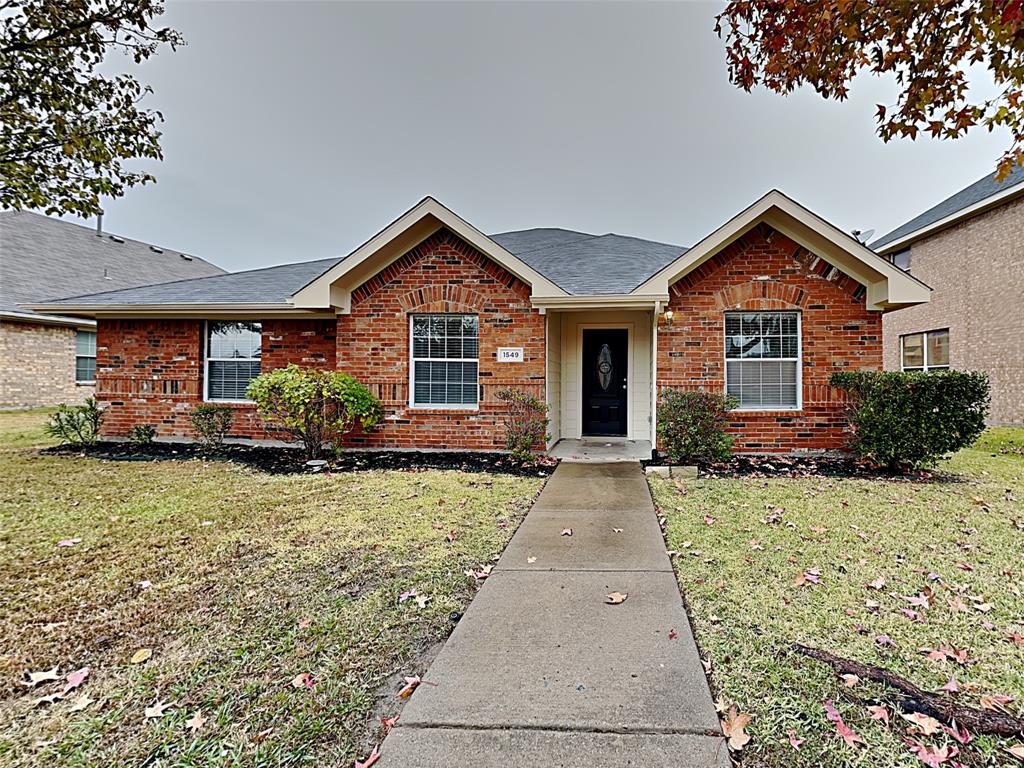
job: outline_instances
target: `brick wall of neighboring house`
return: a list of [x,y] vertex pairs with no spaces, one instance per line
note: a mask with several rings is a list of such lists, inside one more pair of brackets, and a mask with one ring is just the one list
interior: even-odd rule
[[93,385],[77,384],[75,380],[76,354],[76,328],[10,321],[0,319],[0,408],[11,408],[49,406],[65,403],[78,404],[93,393]]
[[724,390],[724,312],[732,310],[798,310],[801,315],[802,380],[802,407],[801,411],[735,412],[730,427],[736,451],[765,452],[842,448],[846,440],[842,393],[827,383],[834,371],[882,368],[881,313],[866,310],[863,287],[772,228],[761,224],[671,287],[669,307],[674,313],[673,325],[659,327],[658,346],[659,388]]
[[990,377],[992,392],[990,422],[1000,424],[1024,424],[1024,289],[1024,198],[1019,198],[913,243],[911,247],[911,272],[933,288],[931,303],[887,313],[884,319],[885,367],[889,370],[900,370],[900,335],[949,328],[950,364],[954,369],[986,371]]
[[[203,398],[203,322],[199,320],[174,319],[112,320],[101,319],[98,324],[97,353],[98,401],[107,408],[101,433],[109,437],[125,436],[135,424],[154,424],[160,437],[191,438],[193,434],[190,419],[192,410]],[[308,367],[334,368],[336,339],[334,320],[293,320],[276,319],[262,321],[262,368],[266,370],[294,363]],[[229,404],[236,412],[230,436],[257,439],[270,437],[249,404]]]
[[[481,449],[504,448],[503,409],[494,398],[497,391],[509,385],[543,398],[545,381],[545,318],[530,305],[530,288],[450,232],[444,230],[431,237],[353,292],[351,314],[338,317],[338,366],[370,385],[385,407],[386,419],[371,435],[354,437],[352,444],[364,446]],[[479,315],[481,403],[476,411],[410,407],[409,388],[410,313],[466,313]],[[523,347],[524,361],[519,363],[497,363],[497,347]]]
[[[289,363],[345,370],[370,387],[383,403],[386,417],[378,429],[366,435],[353,435],[352,446],[472,449],[503,449],[502,409],[494,394],[508,384],[544,397],[544,317],[530,306],[529,287],[450,233],[442,232],[428,239],[354,292],[352,314],[329,320],[263,320],[262,370],[283,366]],[[190,413],[203,394],[202,322],[197,320],[99,320],[97,363],[101,402],[108,407],[102,432],[110,437],[125,436],[135,423],[155,424],[160,437],[192,437]],[[480,378],[482,397],[479,409],[409,408],[409,314],[426,312],[477,313],[480,323]],[[249,405],[233,405],[237,411],[231,437],[270,438]],[[523,363],[496,363],[497,347],[523,347]]]

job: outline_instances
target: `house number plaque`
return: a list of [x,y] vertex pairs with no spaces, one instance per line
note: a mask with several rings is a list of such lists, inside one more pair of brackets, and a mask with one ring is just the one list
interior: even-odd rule
[[497,353],[497,362],[523,362],[523,348],[498,348]]

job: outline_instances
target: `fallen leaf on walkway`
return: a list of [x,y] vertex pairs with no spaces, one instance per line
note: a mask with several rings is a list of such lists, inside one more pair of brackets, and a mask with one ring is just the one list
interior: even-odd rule
[[90,667],[85,667],[67,675],[65,685],[61,694],[66,694],[70,691],[80,686],[88,676],[90,672]]
[[185,725],[192,733],[196,733],[202,728],[206,721],[206,718],[202,715],[201,711],[196,711],[191,718],[185,721]]
[[354,768],[369,768],[377,762],[380,756],[379,745],[374,747],[372,751],[365,761],[356,760]]
[[728,740],[728,745],[731,750],[736,751],[740,751],[750,741],[750,737],[745,731],[746,726],[750,724],[751,718],[750,714],[739,713],[736,707],[732,705],[723,721],[722,725],[723,731]]
[[612,530],[614,534],[615,533],[618,534],[623,532],[623,529],[621,528],[614,528],[613,526]]
[[389,717],[384,717],[380,718],[381,724],[385,731],[385,736],[394,727],[398,720],[400,716],[398,713],[393,716]]
[[668,635],[668,639],[671,640],[675,640],[678,636],[677,631],[673,628],[669,631]]
[[622,603],[628,598],[628,593],[622,593],[615,591],[606,594],[606,603],[613,605],[617,605]]
[[408,676],[404,678],[406,684],[397,694],[398,698],[407,698],[412,695],[412,694],[422,681],[420,676]]
[[173,703],[163,702],[158,702],[144,709],[144,720],[153,719],[163,717],[167,709],[173,708]]
[[28,672],[29,681],[23,681],[22,685],[31,687],[43,682],[54,681],[60,679],[57,665],[50,670],[35,672]]
[[129,660],[130,663],[134,665],[140,664],[146,661],[152,657],[152,650],[148,648],[143,648],[136,651]]
[[527,563],[530,564],[534,563],[538,560],[536,556],[531,556],[527,558]]
[[561,532],[560,536],[572,536],[573,532],[571,528],[564,528]]

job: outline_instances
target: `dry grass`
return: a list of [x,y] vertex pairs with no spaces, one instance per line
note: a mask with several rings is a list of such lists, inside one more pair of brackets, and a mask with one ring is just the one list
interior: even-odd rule
[[[198,461],[114,462],[82,457],[40,455],[42,413],[0,414],[0,708],[0,763],[13,766],[254,766],[349,763],[365,748],[366,722],[381,685],[397,672],[421,673],[420,653],[451,631],[451,613],[464,610],[476,589],[463,571],[498,556],[540,487],[541,480],[443,471],[347,473],[330,476],[268,476],[233,464]],[[91,673],[79,690],[51,705],[35,705],[36,698],[60,690],[59,682],[26,688],[25,673],[56,667],[64,674],[88,666]],[[162,718],[144,721],[143,710],[158,701],[174,703]],[[432,599],[423,608],[397,597],[411,588]],[[307,671],[317,682],[310,688],[294,689],[289,681]],[[128,659],[139,648],[153,649],[151,660],[133,666]],[[197,711],[207,720],[194,734],[184,724]],[[84,710],[71,711],[79,692],[94,700]],[[57,541],[76,538],[82,542],[58,548]]]
[[[977,706],[984,694],[1000,693],[1017,699],[1009,708],[1019,715],[1024,701],[1024,651],[1010,635],[1024,630],[1024,529],[1024,456],[1019,452],[1024,430],[991,430],[974,449],[962,451],[941,467],[960,479],[922,483],[873,480],[807,479],[708,479],[685,483],[684,494],[670,481],[652,480],[656,500],[666,517],[669,548],[681,551],[674,561],[703,655],[712,661],[714,691],[753,715],[753,740],[742,752],[742,766],[921,766],[902,741],[909,725],[894,712],[891,726],[870,719],[864,703],[892,696],[891,692],[863,683],[847,689],[828,668],[790,652],[789,643],[800,642],[887,668],[934,692],[956,674],[962,702]],[[979,737],[957,758],[964,766],[1021,765],[1003,749],[1018,742]],[[869,743],[866,747],[848,748],[823,713],[824,700],[835,700],[846,722]],[[930,661],[917,649],[946,643],[970,650],[971,664]],[[927,586],[936,590],[934,605],[922,610],[902,597],[919,595]],[[810,568],[820,570],[820,584],[796,585],[794,581]],[[795,751],[786,736],[791,729],[805,743]],[[921,739],[932,744],[953,743],[943,734]],[[886,581],[881,591],[865,587],[882,575]],[[779,522],[765,522],[776,507],[784,508]],[[919,611],[922,621],[915,621],[900,611]],[[877,636],[891,637],[892,646],[878,644]]]

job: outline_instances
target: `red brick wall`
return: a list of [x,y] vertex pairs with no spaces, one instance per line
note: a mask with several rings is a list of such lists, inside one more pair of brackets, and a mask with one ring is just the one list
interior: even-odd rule
[[[97,399],[107,408],[102,429],[105,436],[125,436],[135,424],[153,424],[161,437],[193,437],[190,419],[193,406],[203,400],[203,322],[199,320],[112,320],[100,319],[97,331]],[[335,361],[335,323],[331,320],[292,320],[275,319],[262,321],[262,356],[264,369],[284,366],[293,362],[304,366],[333,368]],[[259,438],[268,436],[249,405],[231,405],[237,410],[230,436]]]
[[699,389],[724,391],[724,312],[734,310],[798,310],[802,318],[802,407],[801,411],[734,412],[729,432],[734,434],[736,450],[752,452],[842,448],[846,440],[841,392],[827,384],[831,373],[842,370],[882,369],[881,313],[866,310],[862,286],[767,225],[760,225],[672,286],[668,309],[673,310],[673,326],[659,326],[658,345],[658,388]]
[[[508,384],[543,398],[545,377],[544,317],[531,307],[529,287],[450,232],[444,230],[431,237],[353,292],[351,315],[338,316],[338,366],[369,386],[384,404],[385,421],[371,435],[354,437],[351,444],[364,446],[481,449],[504,448],[504,431],[495,393]],[[481,403],[477,411],[409,408],[409,314],[431,312],[471,313],[479,315]],[[497,363],[497,347],[523,347],[524,359],[522,363]]]
[[[350,438],[354,446],[474,449],[503,449],[504,431],[495,392],[508,384],[544,397],[544,317],[530,306],[530,288],[451,233],[443,231],[425,241],[354,292],[351,314],[332,320],[263,320],[262,365],[263,371],[293,363],[309,367],[339,368],[353,374],[381,399],[387,415],[375,432]],[[102,432],[108,436],[125,436],[134,424],[154,424],[162,437],[192,437],[190,411],[203,398],[202,320],[100,320],[97,356],[99,399],[108,409]],[[477,410],[415,409],[409,408],[409,314],[424,312],[474,313],[480,318],[480,378],[483,398]],[[231,437],[270,438],[250,405],[231,405],[236,411]],[[523,363],[496,363],[498,346],[523,347]]]

